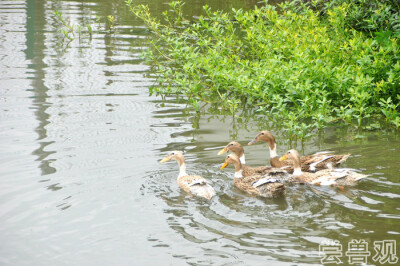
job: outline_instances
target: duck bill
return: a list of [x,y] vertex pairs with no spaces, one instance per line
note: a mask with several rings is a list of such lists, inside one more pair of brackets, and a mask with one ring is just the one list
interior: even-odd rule
[[222,170],[223,169],[230,164],[226,163],[224,163],[221,167],[220,169]]
[[168,156],[164,158],[159,162],[162,163],[166,162],[170,160],[170,158]]
[[255,138],[251,141],[248,143],[248,145],[252,145],[258,142],[257,136],[256,138]]
[[285,155],[284,155],[281,157],[280,157],[279,161],[283,161],[287,159],[286,153]]
[[224,148],[218,152],[218,155],[221,155],[227,152],[228,150],[226,146],[225,148]]

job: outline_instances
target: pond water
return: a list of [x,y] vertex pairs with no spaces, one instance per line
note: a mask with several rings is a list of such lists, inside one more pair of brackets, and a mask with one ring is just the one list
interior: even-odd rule
[[[341,260],[347,262],[348,243],[353,240],[365,240],[371,253],[367,262],[374,263],[374,241],[396,240],[397,257],[400,257],[400,168],[399,164],[400,138],[398,132],[389,128],[368,132],[360,132],[350,128],[329,128],[304,143],[290,143],[285,138],[285,130],[261,117],[241,119],[209,113],[197,114],[175,99],[149,96],[148,88],[155,82],[151,70],[139,57],[147,45],[144,39],[148,34],[141,22],[132,16],[122,1],[112,0],[75,1],[4,1],[0,2],[0,223],[0,265],[7,265],[299,265],[320,264],[319,244],[337,240],[343,247]],[[233,187],[233,168],[219,170],[224,158],[216,153],[233,138],[245,145],[262,129],[270,129],[277,138],[279,155],[294,146],[304,155],[321,150],[353,154],[343,166],[358,169],[370,176],[356,186],[342,190],[329,187],[288,186],[286,197],[271,200],[248,196]],[[204,175],[218,192],[211,202],[189,196],[180,190],[176,182],[178,168],[175,163],[159,164],[160,160],[171,150],[184,150],[189,172]],[[60,25],[54,14],[57,9],[74,24],[93,24],[93,38],[85,34],[67,44],[60,33]],[[245,147],[247,163],[251,165],[264,165],[269,159],[266,144]],[[213,9],[250,8],[259,1],[215,1],[208,3]],[[203,0],[186,1],[185,11],[189,16],[200,15]],[[159,14],[167,8],[166,1],[147,0],[153,13]],[[109,31],[105,18],[108,14],[116,17],[115,28]]]

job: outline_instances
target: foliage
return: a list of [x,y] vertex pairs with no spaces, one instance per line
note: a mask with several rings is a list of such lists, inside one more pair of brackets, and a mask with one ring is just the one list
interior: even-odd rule
[[108,14],[107,19],[109,26],[109,30],[111,31],[115,26],[115,17],[113,15],[109,15]]
[[274,6],[267,5],[247,11],[234,9],[229,13],[211,10],[204,5],[204,16],[189,24],[182,13],[183,2],[171,2],[169,10],[164,13],[164,21],[160,22],[151,15],[148,7],[143,5],[135,6],[128,0],[127,3],[134,14],[143,20],[156,37],[150,40],[152,49],[145,52],[145,58],[154,63],[159,79],[158,85],[150,89],[150,93],[183,95],[188,98],[190,104],[198,111],[200,101],[234,112],[241,108],[249,107],[285,126],[292,138],[303,139],[309,135],[312,129],[325,127],[327,123],[342,120],[360,127],[367,126],[365,118],[383,116],[387,122],[399,127],[400,83],[400,45],[398,37],[385,31],[375,32],[374,36],[349,26],[348,18],[352,11],[352,6],[344,1],[342,5],[332,6],[323,16],[306,5],[299,6],[292,3],[281,4],[279,13]]
[[57,19],[64,27],[60,29],[60,33],[62,33],[63,37],[63,39],[67,38],[70,42],[71,41],[75,38],[75,25],[72,24],[70,20],[66,19],[62,16],[62,11],[56,10],[54,14]]
[[397,37],[399,37],[400,25],[399,15],[400,9],[400,2],[397,0],[356,0],[358,1],[350,0],[295,0],[291,2],[291,6],[298,12],[302,12],[307,7],[312,9],[317,12],[322,16],[325,16],[330,9],[343,5],[348,6],[347,13],[345,19],[346,26],[354,29],[368,33],[373,37],[378,32],[387,32],[396,33]]

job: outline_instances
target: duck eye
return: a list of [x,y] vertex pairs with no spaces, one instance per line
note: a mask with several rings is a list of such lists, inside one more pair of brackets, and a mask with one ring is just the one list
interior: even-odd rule
[[175,153],[173,152],[171,152],[171,155],[175,155]]
[[264,132],[262,132],[261,135],[264,135]]
[[231,143],[230,146],[233,146],[233,143]]

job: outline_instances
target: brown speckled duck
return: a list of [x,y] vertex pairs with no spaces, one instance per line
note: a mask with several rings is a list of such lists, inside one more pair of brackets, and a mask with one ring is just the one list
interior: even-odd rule
[[[300,157],[302,171],[309,172],[313,172],[318,171],[324,169],[336,167],[341,163],[345,161],[351,154],[337,155],[330,154],[327,152],[320,152],[314,154]],[[268,143],[270,154],[270,162],[271,166],[279,168],[286,167],[282,169],[284,169],[289,172],[293,172],[293,161],[280,161],[278,155],[276,151],[276,144],[274,136],[268,131],[264,130],[259,133],[248,145],[252,145],[260,141],[264,141]]]
[[354,185],[360,180],[368,176],[351,171],[350,169],[339,168],[333,169],[327,169],[321,170],[315,173],[306,172],[302,172],[301,165],[300,157],[297,151],[292,149],[285,153],[279,160],[284,161],[288,159],[292,160],[294,164],[294,171],[292,177],[290,181],[294,182],[303,183],[307,183],[315,185],[345,186]]
[[220,167],[223,169],[230,164],[235,165],[234,184],[237,188],[250,194],[264,197],[269,198],[275,198],[284,195],[285,191],[285,185],[281,183],[279,178],[281,174],[287,175],[286,171],[282,171],[278,169],[272,169],[268,175],[254,175],[244,176],[242,166],[239,157],[234,154],[229,154],[231,155],[227,155],[224,164]]
[[242,167],[242,174],[243,176],[247,176],[257,174],[268,174],[272,167],[267,166],[251,167],[247,165],[246,166],[244,150],[241,144],[235,141],[231,141],[231,142],[227,144],[227,146],[222,149],[217,155],[221,155],[229,151],[233,152],[239,159],[241,163]]
[[186,172],[186,166],[185,159],[181,151],[173,151],[160,161],[162,163],[172,160],[177,161],[180,168],[179,174],[177,180],[179,187],[188,193],[196,196],[205,198],[209,200],[216,195],[215,191],[208,182],[207,180],[200,176],[196,175],[188,175]]

